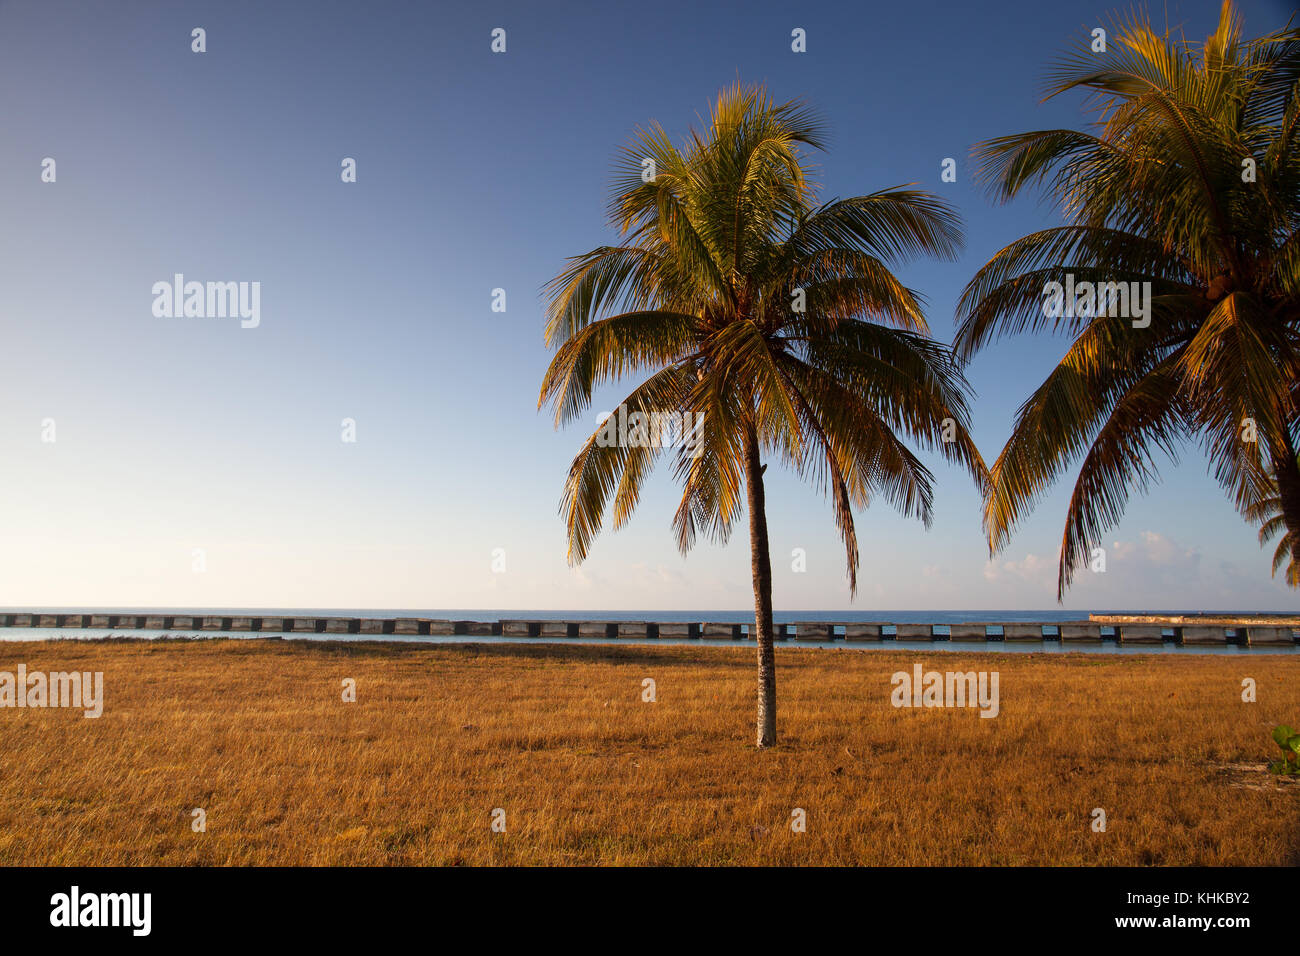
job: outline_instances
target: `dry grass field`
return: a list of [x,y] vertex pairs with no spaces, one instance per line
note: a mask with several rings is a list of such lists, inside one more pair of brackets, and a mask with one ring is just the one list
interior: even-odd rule
[[[1265,774],[1272,725],[1300,722],[1300,656],[1121,656],[777,649],[781,745],[764,753],[753,749],[754,667],[751,647],[473,645],[217,640],[0,643],[0,670],[104,671],[105,705],[99,720],[68,710],[0,709],[0,864],[309,864],[616,864],[1137,865],[1300,864],[1300,788]],[[982,720],[975,709],[897,709],[890,705],[890,675],[920,660],[929,670],[999,670],[1001,715]],[[1241,702],[1242,678],[1258,681],[1258,703]],[[791,832],[792,809],[806,810],[807,832]],[[1107,832],[1090,829],[1094,807],[1107,811]],[[356,679],[357,702],[341,701],[344,678]],[[206,810],[207,832],[191,830],[193,808]],[[646,676],[657,682],[657,702],[641,701]],[[491,831],[493,808],[504,809],[506,833]]]

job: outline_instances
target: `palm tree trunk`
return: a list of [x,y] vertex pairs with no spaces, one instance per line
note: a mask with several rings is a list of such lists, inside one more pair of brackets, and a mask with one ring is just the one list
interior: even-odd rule
[[755,602],[755,624],[758,660],[757,725],[757,747],[762,748],[774,745],[776,740],[776,685],[772,599],[772,575],[766,517],[762,468],[756,429],[751,423],[744,434],[745,472],[750,532],[752,577]]

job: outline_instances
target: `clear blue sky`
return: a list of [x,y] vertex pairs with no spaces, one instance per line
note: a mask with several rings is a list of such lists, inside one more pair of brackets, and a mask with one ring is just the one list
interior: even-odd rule
[[[667,468],[656,476],[630,526],[603,536],[580,571],[568,569],[557,499],[581,429],[558,432],[534,406],[546,363],[540,288],[572,256],[610,239],[603,212],[612,157],[636,125],[656,118],[679,138],[721,87],[739,78],[815,104],[833,131],[818,172],[827,198],[917,181],[958,205],[969,237],[960,262],[913,264],[900,273],[926,295],[934,334],[951,339],[955,297],[972,272],[1007,240],[1058,221],[1048,203],[993,207],[969,181],[968,148],[980,138],[1083,121],[1077,100],[1040,104],[1042,72],[1055,55],[1114,9],[1097,3],[666,3],[0,3],[0,343],[0,605],[96,605],[559,608],[744,608],[752,603],[744,526],[726,549],[703,544],[682,559],[668,529],[677,495]],[[831,508],[810,488],[772,467],[768,494],[778,609],[1054,607],[1055,564],[1069,483],[1049,494],[996,563],[987,562],[975,489],[960,472],[937,463],[937,520],[930,531],[877,505],[858,515],[863,558],[858,599],[850,604]],[[1106,575],[1082,575],[1065,606],[1300,609],[1300,598],[1272,580],[1264,553],[1191,451],[1149,498],[1136,499],[1113,536]],[[1001,343],[974,361],[975,437],[990,461],[1002,447],[1013,412],[1061,353],[1063,341],[1041,338]],[[261,327],[242,330],[236,320],[155,318],[151,285],[180,272],[190,279],[261,282]],[[1169,3],[1167,18],[1201,39],[1217,19],[1217,1]],[[1287,3],[1244,2],[1248,33],[1280,27]],[[939,182],[944,157],[959,159],[958,183]],[[358,183],[340,183],[342,157],[358,160]],[[808,53],[790,52],[792,28],[806,29]],[[806,549],[808,573],[791,573],[789,553]],[[44,157],[57,160],[57,183],[39,181]],[[191,53],[192,28],[206,29],[207,53]],[[507,30],[507,53],[490,52],[494,27]],[[356,419],[357,442],[340,441],[341,419]],[[495,287],[507,289],[507,312],[490,311]],[[492,549],[505,549],[506,573],[492,572]],[[56,442],[41,441],[44,420],[54,419]]]

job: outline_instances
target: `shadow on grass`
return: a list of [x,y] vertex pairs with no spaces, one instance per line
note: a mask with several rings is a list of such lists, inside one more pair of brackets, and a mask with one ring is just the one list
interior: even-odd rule
[[[303,641],[315,653],[336,653],[367,658],[390,658],[396,656],[429,655],[452,653],[472,658],[498,658],[514,660],[594,662],[599,663],[640,663],[687,664],[706,660],[713,666],[753,669],[754,661],[746,646],[697,648],[677,645],[660,647],[650,645],[514,644],[393,642],[374,641],[358,642],[331,642]],[[284,642],[290,647],[300,642]]]
[[423,658],[449,653],[472,659],[495,658],[514,660],[594,662],[599,663],[636,663],[687,664],[706,661],[712,666],[750,670],[754,669],[753,646],[739,641],[733,646],[645,645],[505,643],[441,642],[386,640],[318,640],[272,637],[224,637],[196,638],[163,636],[156,638],[106,636],[102,637],[60,638],[56,643],[75,642],[85,644],[118,646],[127,645],[144,649],[207,648],[236,654],[273,652],[278,654],[323,656],[334,658],[388,660]]

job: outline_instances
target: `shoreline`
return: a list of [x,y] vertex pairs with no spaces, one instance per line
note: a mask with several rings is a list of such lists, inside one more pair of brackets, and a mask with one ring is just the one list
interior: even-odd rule
[[[660,642],[665,640],[738,642],[753,640],[753,623],[728,621],[503,618],[494,621],[401,616],[379,617],[296,615],[254,616],[248,615],[20,612],[0,612],[0,639],[19,639],[35,630],[54,638],[90,630],[148,637],[168,632],[197,637],[221,633],[272,636],[327,635],[341,640],[351,637],[465,637],[524,641],[532,639]],[[1221,648],[1234,646],[1297,648],[1297,622],[1276,616],[1108,615],[1105,621],[1048,619],[990,622],[942,622],[942,616],[909,611],[923,620],[916,622],[894,621],[810,620],[774,623],[774,641],[825,645],[897,642],[981,644],[1098,645],[1107,644]]]

